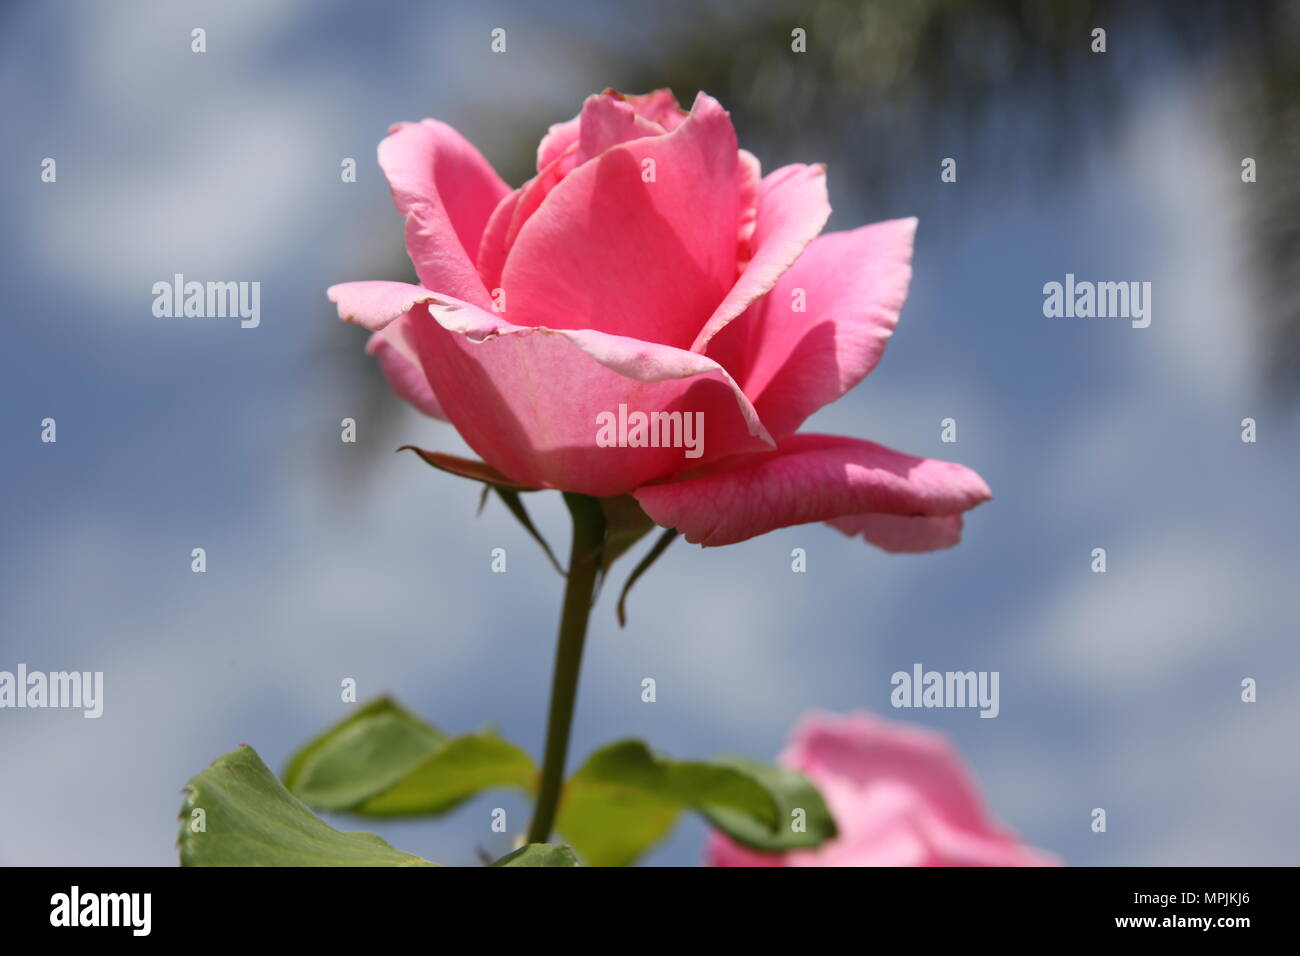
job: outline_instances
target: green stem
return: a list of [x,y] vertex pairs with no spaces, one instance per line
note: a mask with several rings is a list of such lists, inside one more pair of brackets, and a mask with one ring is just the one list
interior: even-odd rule
[[605,531],[604,515],[598,499],[583,495],[564,493],[564,499],[573,519],[573,539],[557,644],[544,756],[538,795],[528,835],[528,843],[544,843],[549,839],[561,793],[583,650],[595,585],[598,574]]

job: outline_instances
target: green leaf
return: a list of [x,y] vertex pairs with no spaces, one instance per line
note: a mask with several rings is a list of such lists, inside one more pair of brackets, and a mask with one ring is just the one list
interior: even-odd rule
[[537,771],[529,755],[514,745],[492,734],[472,734],[453,739],[443,748],[425,760],[392,788],[368,800],[350,811],[367,816],[405,816],[439,814],[447,811],[482,790],[507,787],[532,792],[536,785]]
[[[396,850],[374,833],[335,831],[283,787],[252,748],[244,746],[222,757],[188,783],[180,813],[181,827],[178,841],[182,866],[435,866],[428,861]],[[201,818],[203,828],[195,830]]]
[[584,860],[595,866],[628,866],[669,831],[682,808],[690,808],[718,818],[723,829],[737,819],[765,833],[775,834],[782,823],[776,799],[752,773],[725,765],[695,762],[676,762],[654,755],[641,740],[620,741],[596,751],[566,784],[559,811],[557,827]]
[[580,864],[570,847],[547,844],[526,844],[489,865],[495,867],[576,867]]
[[716,765],[730,767],[748,775],[764,786],[777,802],[781,825],[774,830],[759,824],[752,818],[723,806],[706,808],[704,815],[712,824],[737,842],[756,850],[772,852],[814,848],[837,835],[836,825],[820,793],[808,778],[796,771],[764,764],[741,757],[724,757],[713,760]]
[[535,784],[536,770],[528,754],[493,734],[482,732],[451,739],[385,697],[370,703],[311,742],[291,760],[284,777],[289,790],[316,808],[374,817],[433,815],[444,813],[481,790],[498,787],[516,787],[530,792]]
[[626,626],[625,604],[630,591],[637,581],[655,562],[666,550],[678,534],[677,529],[667,529],[657,540],[652,548],[630,574],[621,592],[617,605],[617,615],[620,627]]
[[659,797],[636,787],[598,781],[584,777],[580,771],[566,785],[558,813],[557,829],[587,863],[593,866],[619,867],[632,865],[644,852],[664,838],[672,828],[683,809],[678,801]]
[[327,809],[345,808],[392,786],[425,758],[445,745],[448,738],[385,696],[368,702],[301,749],[291,759],[283,775],[286,788],[302,796],[309,791],[317,805]]

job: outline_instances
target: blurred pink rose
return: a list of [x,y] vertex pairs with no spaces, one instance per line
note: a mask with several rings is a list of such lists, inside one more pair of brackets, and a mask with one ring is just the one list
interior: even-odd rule
[[707,850],[708,866],[1051,866],[1060,864],[1052,855],[1026,846],[987,815],[967,770],[944,735],[915,726],[883,720],[862,712],[844,716],[813,714],[804,718],[778,762],[806,774],[820,789],[838,826],[839,835],[816,850],[767,855],[742,848],[717,832],[711,833]]
[[[855,438],[795,433],[807,417],[858,384],[878,362],[907,295],[915,220],[907,218],[819,236],[830,212],[823,165],[794,164],[762,176],[758,160],[739,148],[729,115],[702,92],[687,115],[667,90],[634,97],[608,91],[587,98],[578,118],[552,126],[538,148],[537,176],[512,192],[477,150],[450,126],[433,120],[396,124],[379,147],[379,159],[406,224],[407,249],[421,283],[351,282],[328,290],[342,317],[374,331],[369,344],[394,390],[428,415],[448,419],[484,461],[518,484],[605,496],[632,493],[653,520],[707,546],[737,542],[779,527],[821,520],[892,551],[922,551],[951,546],[961,538],[961,514],[991,497],[983,479],[963,466],[904,454]],[[597,416],[617,414],[621,406],[632,412],[702,414],[702,455],[688,459],[680,447],[603,447],[597,443]]]

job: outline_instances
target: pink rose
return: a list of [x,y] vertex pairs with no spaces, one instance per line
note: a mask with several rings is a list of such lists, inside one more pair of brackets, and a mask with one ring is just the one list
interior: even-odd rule
[[778,762],[805,774],[818,786],[837,824],[839,835],[814,851],[795,851],[784,854],[759,853],[739,846],[718,832],[711,833],[707,851],[709,866],[1056,866],[1057,858],[1025,845],[987,815],[970,775],[944,735],[917,726],[891,722],[861,712],[845,716],[814,714],[804,717]]
[[[607,497],[631,492],[653,520],[707,546],[737,542],[779,527],[821,520],[892,551],[926,551],[958,543],[963,513],[991,497],[983,479],[963,466],[903,454],[857,438],[795,433],[808,416],[854,387],[877,364],[907,294],[915,219],[897,220],[819,236],[830,212],[823,166],[794,164],[762,176],[757,159],[739,148],[729,115],[702,92],[687,115],[667,90],[631,97],[608,91],[587,98],[578,118],[552,126],[538,148],[537,176],[512,192],[475,148],[448,125],[433,120],[395,125],[379,147],[379,159],[406,224],[407,247],[421,283],[352,282],[328,290],[342,317],[374,331],[369,344],[394,390],[428,415],[449,420],[485,462],[517,484]],[[675,413],[704,425],[697,457],[678,447],[603,447],[597,440],[599,417],[619,415]]]

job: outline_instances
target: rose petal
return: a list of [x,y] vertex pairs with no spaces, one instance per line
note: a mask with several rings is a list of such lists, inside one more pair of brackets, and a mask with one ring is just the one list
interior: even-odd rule
[[[643,118],[659,125],[665,131],[671,131],[681,124],[689,114],[680,108],[671,90],[663,89],[640,95],[625,95],[611,89],[606,89],[601,96],[626,102]],[[539,172],[549,165],[578,142],[583,118],[581,113],[570,120],[551,125],[539,145],[536,165]]]
[[624,95],[623,98],[643,117],[658,124],[667,131],[671,131],[685,121],[689,114],[680,107],[672,91],[668,89],[660,89],[647,94],[633,95]]
[[710,340],[721,331],[755,301],[769,292],[821,231],[831,212],[827,196],[824,164],[808,165],[797,164],[780,168],[763,179],[759,192],[753,233],[748,242],[749,260],[739,278],[698,333],[691,346],[694,351],[706,351]]
[[579,165],[598,156],[612,146],[644,137],[661,135],[666,131],[659,124],[639,116],[632,104],[616,96],[604,94],[588,97],[582,109],[575,165]]
[[919,727],[880,719],[862,712],[845,716],[814,714],[804,717],[778,763],[804,773],[818,788],[837,824],[838,835],[817,849],[775,854],[756,853],[738,846],[716,831],[712,833],[705,853],[709,866],[1059,866],[1055,857],[1026,845],[988,814],[970,772],[944,735]]
[[945,735],[920,726],[884,720],[862,711],[845,716],[816,712],[802,718],[779,760],[781,764],[821,778],[828,777],[843,780],[860,789],[882,781],[899,780],[924,795],[928,804],[948,822],[975,832],[1000,832],[988,815],[970,774]]
[[762,188],[761,162],[754,155],[746,150],[740,149],[738,155],[740,174],[740,187],[737,262],[738,275],[742,274],[753,257],[753,238],[757,220],[759,199]]
[[866,541],[888,552],[895,553],[923,553],[956,546],[960,541],[963,524],[961,515],[950,515],[935,517],[920,517],[878,514],[861,514],[833,519],[827,523],[850,537],[860,536]]
[[532,181],[513,191],[503,198],[491,215],[482,235],[476,261],[479,274],[483,284],[489,295],[493,295],[500,286],[501,273],[504,267],[509,246],[511,226],[522,196]]
[[379,161],[392,189],[395,205],[406,218],[406,246],[422,285],[489,308],[491,304],[474,264],[489,216],[510,190],[483,157],[468,141],[447,124],[427,119],[420,123],[397,123],[379,146]]
[[426,415],[443,420],[448,419],[427,379],[416,355],[410,332],[411,313],[407,312],[381,330],[372,334],[367,344],[366,351],[377,358],[383,373],[393,391]]
[[[470,305],[445,305],[435,300],[428,304],[435,321],[416,324],[420,359],[451,421],[480,456],[523,485],[552,487],[603,497],[625,493],[648,481],[745,449],[752,450],[771,445],[765,431],[729,375],[712,360],[692,353],[589,330],[557,330],[502,327],[482,337],[476,334],[479,321]],[[684,447],[641,448],[600,447],[596,442],[599,414],[618,413],[621,404],[629,411],[701,413],[703,426],[702,456],[688,459]]]
[[551,125],[539,144],[536,166],[539,172],[552,163],[568,150],[574,148],[578,140],[581,121],[581,113],[570,120]]
[[803,718],[778,762],[811,776],[827,797],[841,831],[840,837],[822,850],[792,854],[789,865],[1046,866],[1059,864],[1055,857],[1024,845],[989,814],[969,769],[946,736],[923,727],[891,721],[861,712],[843,716],[816,713]]
[[407,283],[378,280],[365,280],[334,285],[327,289],[328,300],[337,304],[339,317],[343,321],[357,324],[373,332],[382,330],[399,317],[411,311],[417,304],[428,300],[431,294],[429,290]]
[[519,200],[512,214],[505,241],[506,254],[517,240],[518,235],[524,224],[540,206],[542,202],[550,192],[575,166],[578,147],[576,143],[571,146],[538,174],[522,186],[519,191]]
[[589,97],[582,112],[579,135],[532,179],[500,204],[490,220],[479,251],[478,268],[486,286],[491,291],[501,286],[501,278],[509,254],[523,226],[536,211],[550,192],[578,165],[619,143],[647,136],[664,134],[663,128],[638,116],[626,101],[608,93]]
[[[328,292],[344,318],[377,330],[410,312],[408,333],[446,416],[480,457],[520,484],[530,487],[552,487],[604,497],[624,493],[642,484],[728,455],[770,447],[772,442],[741,391],[716,361],[698,354],[588,330],[529,329],[510,325],[500,316],[419,287],[387,282],[361,282],[332,287]],[[641,448],[597,446],[598,413],[618,413],[620,403],[629,411],[703,413],[702,456],[687,459],[684,447]]]
[[974,471],[957,464],[905,455],[874,443],[851,438],[807,434],[786,437],[775,450],[721,462],[675,482],[642,487],[633,493],[655,523],[679,530],[690,542],[713,546],[735,543],[778,528],[868,513],[935,516],[956,515],[992,497],[986,485]]
[[[593,328],[611,334],[685,348],[734,283],[739,215],[739,177],[736,138],[729,117],[717,102],[701,93],[689,118],[670,134],[633,140],[613,147],[565,176],[525,223],[509,253],[503,277],[508,312],[514,325],[567,329]],[[643,181],[644,160],[654,160],[654,182]]]
[[[898,321],[910,280],[915,219],[901,219],[866,226],[852,231],[825,234],[815,239],[765,298],[720,333],[708,351],[741,381],[769,428],[778,436],[791,434],[816,410],[836,400],[856,385],[876,366]],[[794,311],[800,290],[805,312]]]
[[706,844],[705,855],[705,865],[711,867],[781,867],[789,865],[787,861],[788,854],[760,852],[738,845],[717,831],[710,831]]

